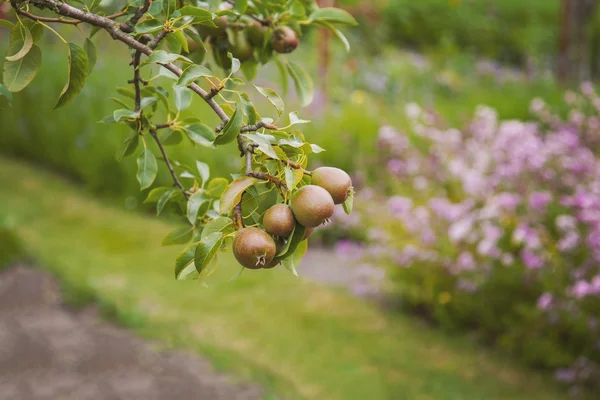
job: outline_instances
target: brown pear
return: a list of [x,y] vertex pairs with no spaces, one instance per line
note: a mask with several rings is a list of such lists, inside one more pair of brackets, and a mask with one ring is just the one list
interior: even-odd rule
[[334,209],[334,202],[330,194],[324,188],[314,185],[306,185],[297,190],[292,196],[291,205],[291,209],[296,219],[299,223],[307,228],[314,228],[320,225],[333,215]]
[[295,220],[292,212],[288,206],[284,204],[276,204],[268,209],[265,213],[263,219],[263,225],[265,230],[270,234],[283,237],[287,237],[292,231],[295,224]]
[[275,255],[276,249],[275,241],[264,231],[260,229],[252,227],[240,229],[235,236],[233,244],[233,252],[236,259],[240,264],[246,268],[253,269],[259,269],[270,264]]
[[349,191],[352,186],[352,182],[350,176],[344,171],[338,168],[328,167],[321,167],[314,170],[311,175],[311,181],[313,185],[319,186],[327,190],[332,197],[336,205],[344,202],[347,199]]

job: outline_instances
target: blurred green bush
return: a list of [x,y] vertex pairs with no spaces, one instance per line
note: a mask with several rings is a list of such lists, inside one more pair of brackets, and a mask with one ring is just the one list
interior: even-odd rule
[[483,0],[463,1],[435,0],[390,0],[383,12],[384,24],[389,38],[397,43],[419,49],[448,49],[455,48],[505,62],[521,64],[529,57],[541,58],[555,53],[558,29],[559,1],[537,0],[524,1],[514,0],[499,0],[491,2]]

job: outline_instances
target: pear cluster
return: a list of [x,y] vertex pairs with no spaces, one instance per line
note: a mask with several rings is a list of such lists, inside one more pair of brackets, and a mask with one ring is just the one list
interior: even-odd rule
[[327,222],[333,214],[335,204],[343,203],[347,198],[352,186],[351,178],[346,172],[338,168],[326,167],[319,167],[311,173],[311,184],[305,185],[294,191],[290,197],[289,204],[282,203],[276,204],[267,209],[263,215],[261,227],[250,227],[240,229],[235,236],[233,244],[233,250],[236,260],[243,266],[250,269],[273,268],[281,262],[276,257],[287,241],[297,225],[301,225],[304,229],[303,241],[308,238],[315,228]]
[[[269,60],[273,52],[282,53],[290,53],[298,47],[299,41],[297,32],[289,26],[270,26],[268,22],[259,22],[244,16],[240,20],[233,23],[227,15],[222,15],[214,20],[215,26],[196,25],[201,37],[210,43],[214,62],[224,69],[230,69],[233,61],[227,56],[229,52],[242,63],[250,61],[258,61],[264,64]],[[220,5],[220,10],[229,10],[233,6],[229,3],[225,2]]]

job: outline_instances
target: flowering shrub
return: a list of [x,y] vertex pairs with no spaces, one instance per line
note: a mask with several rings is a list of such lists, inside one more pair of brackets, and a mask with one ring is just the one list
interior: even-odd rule
[[569,92],[564,98],[570,109],[567,119],[555,114],[539,99],[532,101],[532,110],[539,122],[499,121],[493,109],[479,106],[471,122],[461,130],[445,126],[438,116],[412,103],[405,108],[410,124],[410,133],[403,133],[389,127],[381,127],[379,134],[380,160],[393,178],[387,187],[396,194],[387,199],[389,215],[384,223],[392,234],[378,239],[386,248],[369,254],[371,259],[396,265],[391,274],[397,292],[407,307],[418,311],[448,327],[475,330],[482,339],[514,352],[533,365],[556,370],[557,379],[571,383],[577,388],[600,380],[600,160],[600,99],[590,85],[584,85],[580,94]]

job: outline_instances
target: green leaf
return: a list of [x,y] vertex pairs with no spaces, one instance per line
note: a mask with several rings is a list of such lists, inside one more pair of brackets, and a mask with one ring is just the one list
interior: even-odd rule
[[232,63],[231,70],[231,74],[234,74],[240,70],[241,64],[238,58],[233,57],[231,53],[227,53],[227,55],[231,60],[231,65]]
[[134,90],[129,88],[123,87],[117,87],[116,90],[118,93],[126,97],[133,99],[135,99],[135,94]]
[[175,275],[176,279],[180,280],[185,279],[194,278],[198,276],[194,263],[194,259],[197,243],[193,243],[177,256],[175,266]]
[[235,227],[233,226],[233,222],[231,218],[225,217],[219,217],[214,219],[207,223],[203,230],[201,234],[201,238],[207,236],[216,232],[220,232],[224,235],[227,235],[235,231]]
[[[21,22],[22,26],[26,27],[31,33],[34,43],[37,43],[41,38],[44,32],[44,26],[37,22],[32,20],[27,19],[23,19]],[[21,31],[17,32],[13,30],[10,37],[11,41],[15,40],[15,37],[22,37]]]
[[210,200],[207,197],[204,192],[197,192],[192,195],[188,200],[187,205],[187,212],[186,214],[188,219],[191,224],[195,224],[197,217],[199,208],[206,202]]
[[94,44],[90,39],[86,38],[84,45],[84,48],[87,54],[88,60],[88,75],[92,72],[96,64],[97,60],[97,53],[96,48]]
[[136,176],[142,190],[148,188],[154,181],[156,177],[158,168],[156,159],[152,152],[148,149],[144,148],[142,154],[137,158],[138,171]]
[[319,21],[316,23],[325,27],[332,32],[337,39],[342,43],[346,51],[346,52],[350,52],[350,44],[348,40],[344,34],[339,30],[335,27],[326,21]]
[[113,117],[115,121],[115,122],[119,122],[122,120],[130,120],[128,121],[136,120],[139,116],[139,112],[127,109],[118,109],[113,112]]
[[9,20],[0,19],[0,27],[8,28],[9,29],[13,29],[14,25],[12,22],[8,21]]
[[219,232],[216,232],[204,237],[203,237],[196,247],[194,261],[195,266],[198,273],[202,274],[203,271],[213,259],[219,249],[223,239],[223,233]]
[[103,0],[92,0],[90,7],[90,10],[94,10],[102,1]]
[[156,50],[140,65],[145,65],[149,63],[166,64],[172,63],[177,60],[182,60],[190,63],[194,63],[186,57],[179,54],[169,53],[163,50]]
[[194,81],[200,77],[207,76],[209,77],[214,75],[210,70],[203,66],[194,64],[189,67],[185,69],[183,73],[177,82],[177,85],[182,86],[187,86],[194,82]]
[[322,152],[326,150],[315,144],[310,144],[310,146],[312,150],[312,152],[316,154]]
[[236,0],[234,5],[233,10],[239,13],[240,14],[244,14],[248,6],[248,0]]
[[54,109],[59,108],[65,105],[75,98],[80,93],[84,86],[88,73],[88,59],[86,51],[78,45],[69,42],[69,54],[68,63],[69,67],[68,80]]
[[98,123],[105,124],[115,124],[116,122],[113,115],[112,114],[104,117],[100,120],[99,119]]
[[214,143],[217,145],[221,145],[229,143],[236,139],[237,135],[238,135],[243,124],[243,112],[238,112],[240,106],[238,106],[232,115],[220,134],[215,137]]
[[294,230],[284,248],[273,260],[279,261],[283,260],[294,253],[299,244],[304,241],[304,236],[306,229],[305,227],[299,224],[295,224]]
[[298,276],[296,269],[299,266],[300,262],[306,253],[308,248],[308,243],[306,240],[302,240],[297,246],[295,251],[285,259],[281,261],[282,265],[296,276]]
[[215,16],[213,13],[205,9],[188,5],[186,5],[178,10],[179,14],[183,16],[190,16],[194,17],[195,22],[210,20],[213,20]]
[[[171,16],[176,10],[177,4],[176,5],[176,0],[163,0],[163,9],[165,16],[166,16],[168,20]],[[161,0],[156,0],[159,1]]]
[[184,29],[184,33],[202,47],[203,50],[206,51],[206,48],[203,40],[201,36],[198,34],[196,30],[190,27],[188,27]]
[[349,25],[358,25],[357,21],[355,20],[353,16],[346,11],[338,8],[328,7],[322,8],[316,10],[309,16],[309,20],[314,21],[326,21],[332,23],[337,23]]
[[140,104],[140,109],[142,110],[158,102],[158,98],[154,97],[145,97],[141,99]]
[[148,14],[156,18],[157,17],[162,13],[163,9],[163,2],[161,1],[153,1],[148,11]]
[[275,138],[271,136],[258,133],[248,133],[243,135],[257,144],[258,144],[258,149],[271,158],[275,159],[279,159],[279,158],[274,149],[271,143],[271,138],[273,139]]
[[182,135],[180,131],[176,130],[169,129],[169,130],[165,136],[162,140],[163,145],[167,146],[180,144],[183,138]]
[[196,161],[197,170],[198,170],[201,179],[203,183],[207,182],[210,176],[210,169],[209,165],[205,163],[200,161]]
[[173,32],[169,35],[167,35],[167,38],[170,37],[176,42],[179,43],[179,47],[185,51],[187,53],[189,53],[189,46],[186,38],[182,30],[178,30],[174,32]]
[[211,128],[204,124],[199,123],[199,124],[188,125],[183,127],[184,131],[190,140],[202,146],[211,148],[215,146],[213,146],[214,134]]
[[176,244],[184,244],[190,241],[192,237],[193,233],[193,227],[186,226],[177,229],[169,233],[163,240],[161,244],[164,246]]
[[293,80],[297,95],[299,99],[302,106],[306,106],[312,102],[313,96],[313,83],[310,77],[305,70],[298,65],[290,61],[287,65],[289,73]]
[[253,59],[245,61],[241,66],[241,69],[244,76],[248,81],[251,81],[255,79],[257,75],[258,71],[258,67],[259,63],[256,60]]
[[220,177],[218,177],[211,180],[208,185],[206,189],[206,193],[210,196],[214,198],[220,198],[226,189],[229,183],[227,179]]
[[302,171],[298,169],[293,169],[289,167],[285,167],[284,171],[285,173],[285,177],[286,185],[289,191],[292,191],[298,184],[302,179],[303,175]]
[[139,136],[137,132],[135,132],[125,139],[120,149],[117,154],[116,158],[119,163],[124,157],[133,154],[136,149],[139,142]]
[[244,176],[233,181],[227,188],[223,193],[220,199],[220,214],[228,214],[233,209],[235,205],[239,203],[242,197],[243,192],[247,189],[252,186],[257,182],[257,178]]
[[182,195],[180,191],[176,189],[173,188],[164,193],[163,194],[159,199],[157,203],[157,217],[161,213],[166,205],[175,197],[179,195]]
[[240,97],[242,101],[242,104],[244,108],[244,112],[248,118],[248,124],[252,125],[256,123],[259,118],[259,116],[247,93],[243,92],[245,93],[240,93]]
[[352,211],[353,207],[354,189],[352,186],[349,190],[347,199],[342,203],[343,208],[347,215],[350,215]]
[[[0,109],[2,109],[4,104],[7,104],[8,106],[12,106],[12,94],[4,85],[0,83]],[[4,99],[6,100],[1,100]]]
[[156,32],[163,29],[163,23],[160,21],[156,19],[149,19],[137,25],[135,28],[136,33],[140,34],[144,34]]
[[271,104],[276,108],[278,116],[281,116],[285,108],[285,105],[281,97],[273,90],[269,88],[253,85],[264,97],[268,99]]
[[298,113],[299,112],[291,112],[289,115],[290,124],[287,126],[289,127],[300,124],[306,124],[312,122],[309,120],[304,120],[299,118]]
[[145,200],[144,199],[144,203],[152,203],[156,202],[167,192],[171,191],[172,189],[173,188],[165,187],[159,187],[157,188],[153,188],[148,194]]
[[[3,79],[5,87],[11,92],[18,92],[25,88],[35,77],[40,68],[42,57],[40,48],[34,44],[26,55],[19,60],[10,62],[8,61],[4,63],[3,72]],[[16,52],[12,45],[9,51],[9,54]]]
[[191,105],[192,97],[192,91],[184,86],[173,86],[175,106],[178,111],[182,111],[186,109]]
[[[31,33],[27,28],[23,26],[18,26],[21,34],[21,38],[17,41],[22,46],[17,52],[12,55],[8,56],[8,55],[4,58],[8,61],[15,61],[19,60],[25,56],[31,49],[34,43]],[[14,47],[12,42],[11,45],[11,49],[19,45],[14,42]],[[8,54],[11,54],[10,49]]]
[[278,69],[280,74],[282,93],[285,97],[289,89],[289,79],[287,70],[284,64],[279,59],[275,59],[275,63]]

